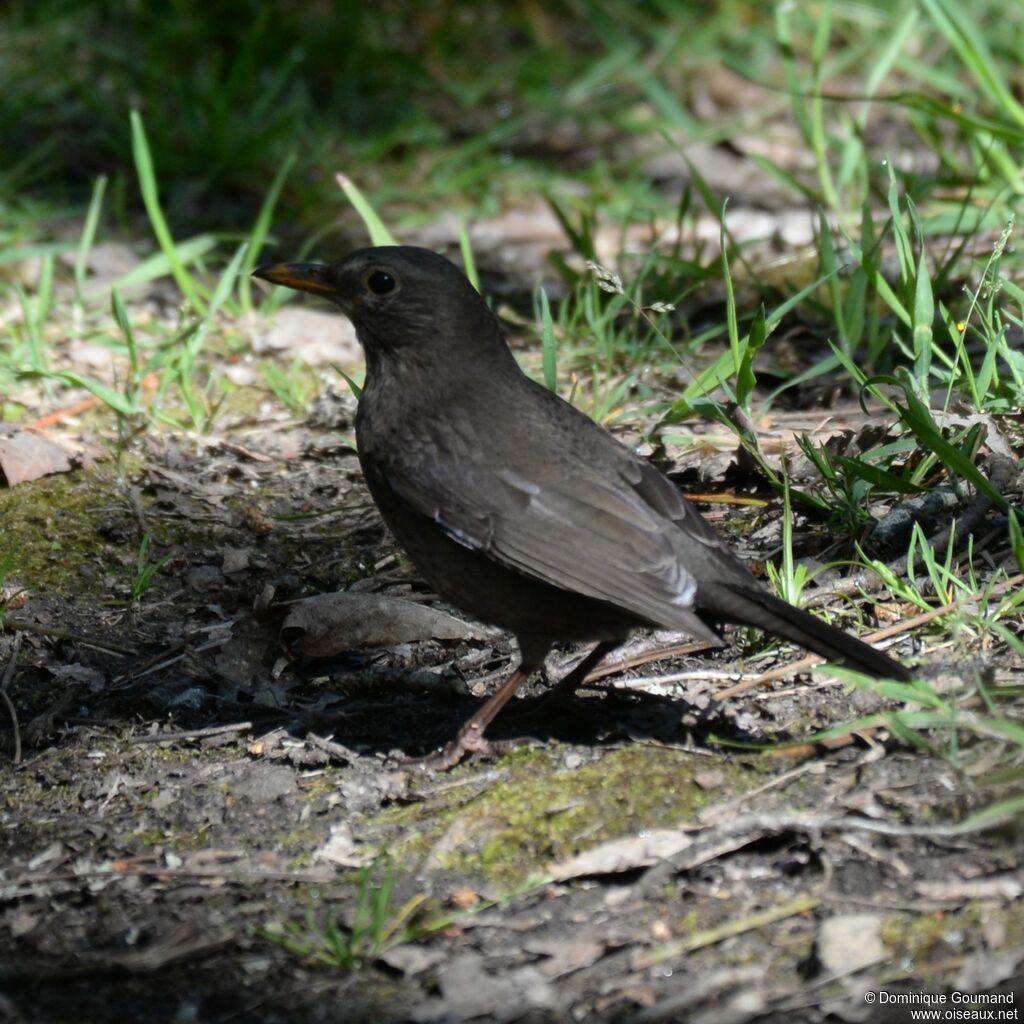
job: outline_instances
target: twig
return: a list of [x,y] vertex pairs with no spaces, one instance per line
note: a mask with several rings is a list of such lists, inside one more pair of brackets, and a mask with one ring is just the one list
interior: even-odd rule
[[84,413],[100,403],[100,399],[93,395],[71,406],[56,410],[38,419],[27,425],[29,429],[40,431],[45,430],[60,423],[64,420]]
[[325,752],[332,758],[345,764],[352,764],[358,759],[358,755],[350,749],[331,739],[325,738],[309,731],[304,738],[307,743]]
[[115,862],[114,866],[90,867],[74,871],[32,874],[9,878],[0,883],[0,901],[18,898],[31,887],[65,882],[84,881],[91,878],[108,878],[112,880],[121,878],[148,877],[164,880],[202,880],[207,879],[230,883],[246,883],[254,881],[269,881],[289,883],[321,883],[333,880],[336,876],[333,870],[284,871],[244,867],[228,870],[218,867],[205,868],[163,867],[152,865],[138,865]]
[[231,733],[250,731],[254,724],[250,721],[237,723],[166,733],[147,734],[133,738],[132,742],[136,744],[159,743],[184,741]]
[[738,672],[706,668],[687,671],[683,671],[654,676],[629,677],[609,684],[612,688],[629,690],[638,689],[642,690],[648,687],[663,686],[678,683],[719,682],[730,680],[743,679],[743,674]]
[[700,641],[693,641],[662,648],[658,648],[618,660],[603,662],[594,668],[587,676],[585,682],[590,682],[655,661],[698,652],[712,648],[710,644]]
[[[197,632],[169,646],[138,666],[134,666],[130,671],[114,678],[111,682],[111,689],[123,689],[136,685],[146,676],[169,667],[182,660],[196,636]],[[213,638],[195,647],[192,652],[198,654],[223,645],[229,641],[230,635]],[[220,625],[226,627],[235,624],[233,620]]]
[[774,777],[750,791],[704,808],[697,815],[701,822],[708,825],[714,825],[735,814],[736,809],[751,798],[772,789],[786,786],[789,782],[806,774],[822,774],[826,768],[821,761],[811,761]]
[[219,441],[221,448],[229,453],[255,462],[269,463],[275,460],[264,454],[245,447],[242,445],[224,438],[220,438]]
[[0,973],[4,981],[13,976],[29,976],[35,979],[54,977],[62,978],[77,977],[115,968],[134,973],[155,971],[170,964],[226,945],[236,938],[235,932],[228,928],[210,932],[207,928],[197,933],[192,925],[179,925],[169,935],[142,948],[117,951],[76,951],[73,962],[63,959],[41,959],[18,957]]
[[736,921],[728,922],[716,928],[696,932],[678,940],[664,944],[634,958],[632,967],[636,970],[644,970],[672,957],[697,950],[754,929],[773,924],[790,917],[806,913],[818,906],[821,898],[808,896],[797,899]]

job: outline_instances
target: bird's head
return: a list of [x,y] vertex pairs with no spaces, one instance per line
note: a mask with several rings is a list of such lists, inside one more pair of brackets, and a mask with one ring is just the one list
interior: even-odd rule
[[445,358],[456,359],[471,354],[477,360],[498,349],[507,350],[494,316],[461,270],[443,256],[426,249],[407,246],[385,246],[358,250],[338,261],[327,263],[277,263],[259,267],[252,274],[269,282],[318,295],[335,302],[352,321],[369,358],[399,355],[409,359],[412,350],[422,355],[442,349]]

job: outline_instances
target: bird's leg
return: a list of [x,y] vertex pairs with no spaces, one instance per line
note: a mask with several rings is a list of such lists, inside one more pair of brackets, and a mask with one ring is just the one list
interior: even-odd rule
[[459,763],[466,754],[488,750],[488,743],[482,734],[524,681],[542,666],[551,644],[524,641],[520,639],[521,662],[510,676],[473,716],[465,722],[453,740],[447,744],[443,750],[426,758],[427,766],[439,770],[447,770]]
[[606,656],[622,644],[622,639],[600,641],[579,663],[575,668],[562,678],[544,699],[551,706],[558,706],[566,704],[580,687],[584,684],[589,673],[601,663]]

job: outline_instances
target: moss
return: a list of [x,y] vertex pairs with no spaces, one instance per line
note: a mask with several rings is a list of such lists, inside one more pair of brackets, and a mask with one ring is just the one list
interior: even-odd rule
[[117,840],[118,848],[127,849],[143,847],[148,850],[157,847],[176,852],[186,852],[205,849],[210,843],[210,834],[208,829],[202,828],[193,833],[177,833],[154,827],[149,829],[143,829],[125,834]]
[[35,824],[40,828],[54,824],[48,819],[48,815],[59,815],[69,804],[75,801],[76,795],[72,786],[43,784],[26,771],[15,776],[6,774],[0,775],[0,810],[15,813],[29,806],[35,810],[37,817]]
[[321,840],[315,832],[307,828],[296,828],[277,836],[275,842],[278,848],[286,850],[318,844]]
[[[693,772],[715,766],[725,778],[725,792],[742,791],[751,771],[726,757],[696,760],[686,752],[649,745],[637,744],[607,751],[593,762],[569,770],[563,763],[564,747],[522,748],[503,759],[501,766],[507,778],[468,801],[440,809],[415,805],[383,812],[374,821],[378,825],[400,826],[406,837],[390,852],[405,862],[434,852],[442,867],[483,877],[502,886],[514,886],[554,861],[598,843],[647,828],[662,827],[690,819],[702,807],[723,797],[723,787],[708,793],[692,783]],[[450,790],[453,802],[463,800],[458,787]]]
[[4,524],[4,549],[15,551],[11,576],[30,589],[67,593],[81,590],[80,568],[89,560],[95,559],[97,550],[103,547],[103,539],[97,536],[95,510],[101,504],[109,501],[109,484],[95,475],[79,472],[46,477],[6,490],[0,490],[0,519]]
[[303,801],[315,803],[337,791],[340,783],[344,776],[344,771],[334,767],[323,768],[323,774],[313,778],[301,780],[298,796]]
[[[965,941],[974,945],[983,925],[990,929],[996,927],[1004,931],[1005,937],[1001,945],[1012,947],[1024,942],[1024,919],[1015,905],[994,907],[990,904],[973,903],[957,911],[914,915],[908,913],[888,916],[882,926],[882,939],[892,952],[894,960],[906,959],[915,963],[918,970],[925,970],[930,962],[937,964],[939,970],[952,957],[964,954]],[[937,973],[933,981],[937,984],[942,978]]]
[[124,836],[120,843],[123,847],[139,846],[152,847],[167,844],[169,838],[167,833],[157,827],[152,829],[142,830],[130,833]]
[[[226,745],[212,745],[208,747],[186,745],[178,746],[171,745],[164,747],[153,745],[148,748],[146,753],[150,761],[166,765],[193,765],[199,759],[228,764],[249,758],[247,752],[241,746]],[[174,740],[172,735],[169,739]]]

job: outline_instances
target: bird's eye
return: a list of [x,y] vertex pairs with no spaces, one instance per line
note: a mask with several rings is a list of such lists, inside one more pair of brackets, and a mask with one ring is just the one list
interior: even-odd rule
[[376,270],[369,273],[364,282],[371,292],[377,295],[385,295],[393,291],[397,284],[396,279],[390,274],[382,270]]

